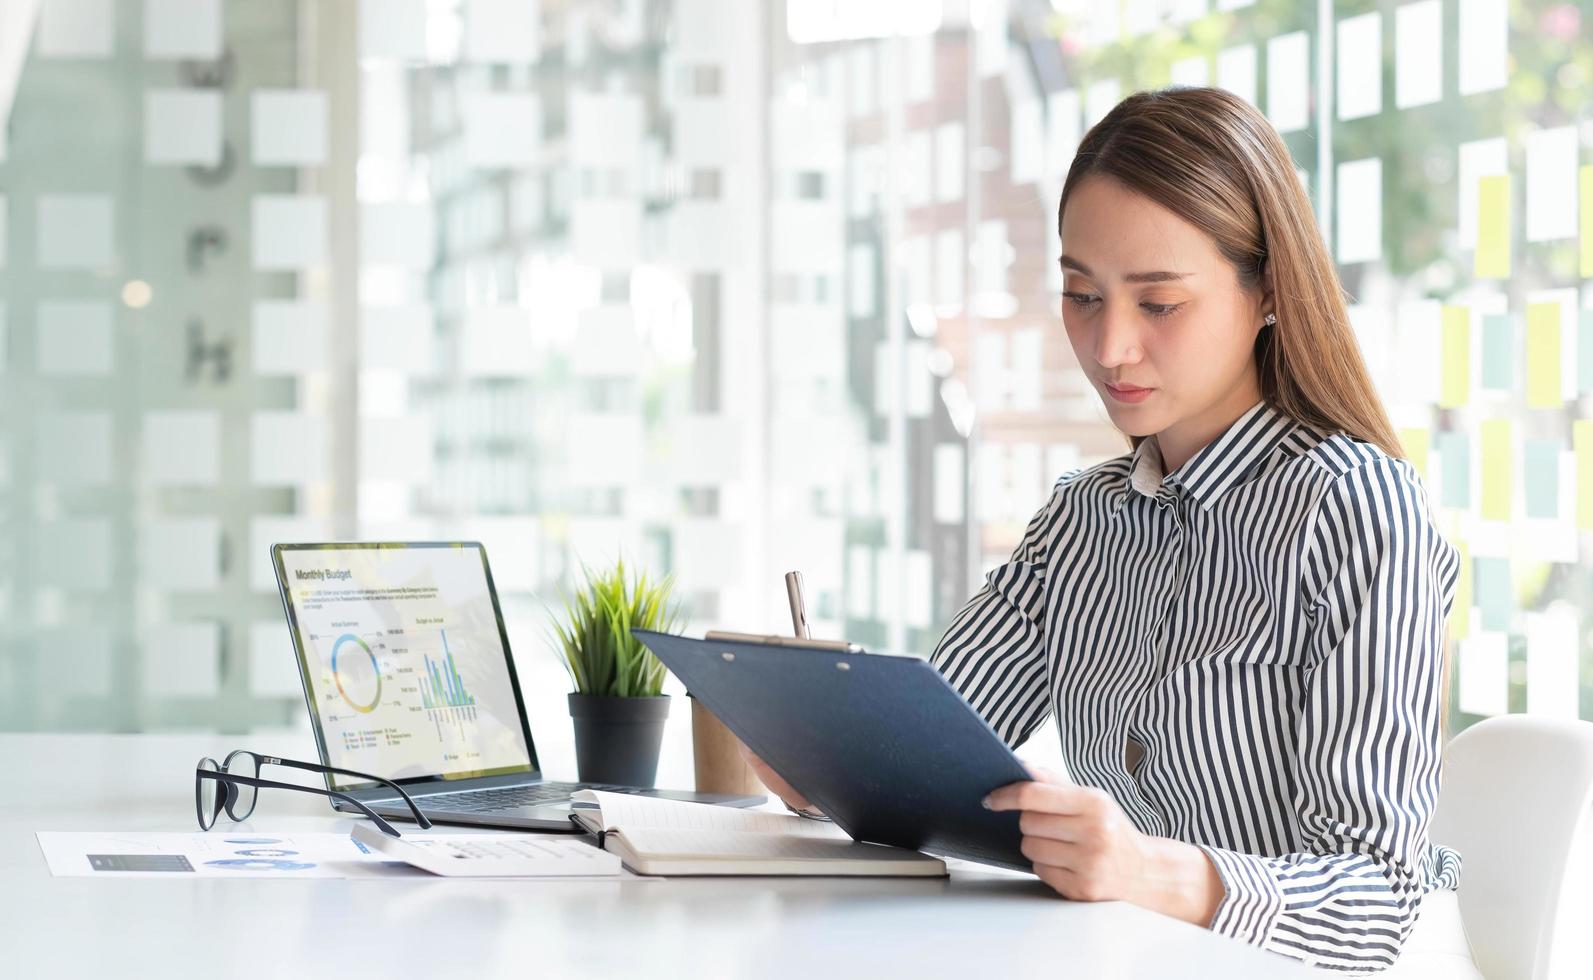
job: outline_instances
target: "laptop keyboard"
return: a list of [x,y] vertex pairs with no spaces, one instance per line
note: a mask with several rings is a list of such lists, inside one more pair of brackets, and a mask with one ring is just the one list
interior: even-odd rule
[[566,801],[576,790],[589,789],[618,793],[639,794],[649,792],[640,788],[605,784],[544,782],[531,785],[513,786],[428,795],[417,798],[417,804],[424,810],[478,813],[489,813],[514,810],[546,803]]

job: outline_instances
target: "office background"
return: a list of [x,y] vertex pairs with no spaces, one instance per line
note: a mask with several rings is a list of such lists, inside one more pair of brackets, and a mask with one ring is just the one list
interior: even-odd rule
[[1057,474],[1126,451],[1078,369],[1060,324],[1054,206],[1082,132],[1128,92],[1175,83],[1223,85],[1261,106],[1288,142],[1335,254],[1367,361],[1465,565],[1454,630],[1451,727],[1510,710],[1593,719],[1587,543],[1593,504],[1593,3],[970,0],[861,3],[737,0],[4,0],[0,14],[0,373],[0,729],[244,731],[302,725],[305,711],[266,549],[275,540],[479,537],[490,549],[538,739],[566,740],[565,679],[545,635],[545,613],[579,566],[619,554],[677,576],[694,628],[787,629],[780,573],[804,570],[816,633],[924,655],[989,566],[1004,560]]

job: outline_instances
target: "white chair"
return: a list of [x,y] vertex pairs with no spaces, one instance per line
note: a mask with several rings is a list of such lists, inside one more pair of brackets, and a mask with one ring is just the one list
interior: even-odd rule
[[1489,980],[1549,980],[1556,925],[1569,859],[1576,849],[1593,796],[1593,723],[1506,714],[1477,723],[1454,738],[1446,748],[1442,788],[1430,830],[1430,839],[1460,851],[1463,863],[1458,898],[1462,918],[1477,969]]

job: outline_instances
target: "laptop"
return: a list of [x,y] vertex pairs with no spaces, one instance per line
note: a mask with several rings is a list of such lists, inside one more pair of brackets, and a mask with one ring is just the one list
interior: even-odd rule
[[[431,821],[449,824],[573,832],[571,793],[589,789],[743,807],[760,805],[766,798],[543,779],[485,549],[479,542],[286,543],[272,546],[272,558],[322,765],[376,774],[402,785]],[[385,818],[412,819],[408,806],[383,785],[329,773],[326,787],[354,798]],[[344,801],[333,800],[334,810],[359,812]]]

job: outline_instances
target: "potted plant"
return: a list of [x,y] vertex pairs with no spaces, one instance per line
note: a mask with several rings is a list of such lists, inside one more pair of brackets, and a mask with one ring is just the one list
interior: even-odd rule
[[630,631],[634,628],[668,632],[677,631],[684,618],[678,606],[669,601],[674,577],[651,581],[644,572],[631,577],[622,558],[612,568],[595,574],[583,564],[584,585],[564,600],[562,617],[555,618],[553,627],[563,662],[576,690],[567,696],[575,734],[578,776],[581,781],[652,787],[655,782],[659,752],[670,699],[661,693],[666,668]]

